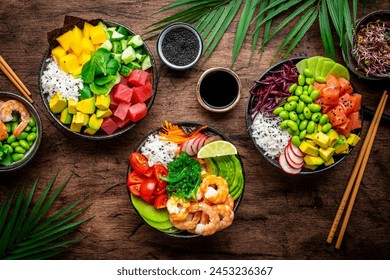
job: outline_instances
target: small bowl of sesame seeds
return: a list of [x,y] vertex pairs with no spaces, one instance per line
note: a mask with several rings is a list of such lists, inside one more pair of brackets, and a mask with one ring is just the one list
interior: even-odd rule
[[194,67],[201,57],[203,50],[203,42],[201,37],[197,30],[190,25],[185,23],[173,23],[165,28],[159,35],[157,42],[157,52],[159,57],[164,64],[171,69],[181,71],[188,70]]

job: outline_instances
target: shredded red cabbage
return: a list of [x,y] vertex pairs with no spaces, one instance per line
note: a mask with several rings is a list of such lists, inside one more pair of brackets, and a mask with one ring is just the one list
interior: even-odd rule
[[275,109],[280,103],[285,101],[291,94],[288,90],[292,84],[297,82],[298,75],[299,75],[298,71],[293,62],[289,61],[282,65],[280,69],[274,71],[270,71],[263,79],[255,81],[255,83],[251,89],[249,94],[255,95],[251,102],[252,114],[260,111],[269,112]]

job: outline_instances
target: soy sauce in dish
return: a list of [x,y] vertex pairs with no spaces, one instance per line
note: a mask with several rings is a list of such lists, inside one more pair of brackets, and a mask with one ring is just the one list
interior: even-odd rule
[[227,107],[233,103],[238,96],[239,88],[237,81],[234,76],[227,72],[223,71],[215,71],[205,76],[201,83],[200,88],[200,95],[202,99],[208,106],[216,108],[223,108]]

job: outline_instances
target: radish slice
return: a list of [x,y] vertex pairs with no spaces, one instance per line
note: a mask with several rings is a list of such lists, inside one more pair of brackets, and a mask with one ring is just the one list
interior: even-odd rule
[[305,155],[301,150],[290,141],[289,144],[291,147],[292,152],[298,157],[299,157],[303,158]]
[[292,153],[290,149],[289,149],[287,145],[286,148],[284,150],[284,155],[286,159],[286,161],[291,168],[298,169],[302,167],[304,163],[303,160],[299,164],[294,162],[294,161],[291,160],[290,156]]
[[198,148],[198,153],[199,151],[202,147],[203,147],[206,140],[207,140],[208,136],[207,136],[203,134],[202,133],[202,137],[198,143],[197,150]]
[[198,135],[195,139],[194,137],[191,148],[194,154],[197,155],[198,151],[198,144],[201,138],[200,134],[199,137]]
[[282,170],[287,173],[290,174],[295,175],[300,173],[301,169],[302,168],[293,168],[288,164],[285,156],[284,153],[280,153],[278,160]]
[[189,156],[193,156],[197,155],[193,152],[192,148],[193,144],[193,142],[195,138],[194,138],[187,140],[188,144],[187,142],[186,150],[185,150]]
[[205,145],[212,142],[217,141],[222,139],[220,136],[216,135],[212,136],[211,136],[207,138],[204,144]]
[[293,162],[298,165],[303,165],[304,161],[303,157],[298,157],[294,152],[292,149],[293,144],[291,142],[290,144],[286,146],[286,148],[289,159]]

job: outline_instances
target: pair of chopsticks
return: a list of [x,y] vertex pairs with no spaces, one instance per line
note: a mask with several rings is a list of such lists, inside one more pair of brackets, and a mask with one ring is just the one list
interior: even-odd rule
[[18,77],[16,74],[7,63],[0,54],[0,68],[4,73],[18,89],[32,104],[33,102],[33,101],[31,97],[31,93],[23,83]]
[[[339,207],[328,235],[327,242],[331,244],[336,233],[339,223],[341,219],[348,202],[348,205],[341,227],[335,247],[336,249],[340,249],[340,248],[345,232],[352,210],[360,185],[367,163],[372,147],[379,124],[383,113],[388,96],[386,90],[385,90],[380,101],[368,131],[364,142],[353,169]],[[350,195],[352,191],[352,195]]]

